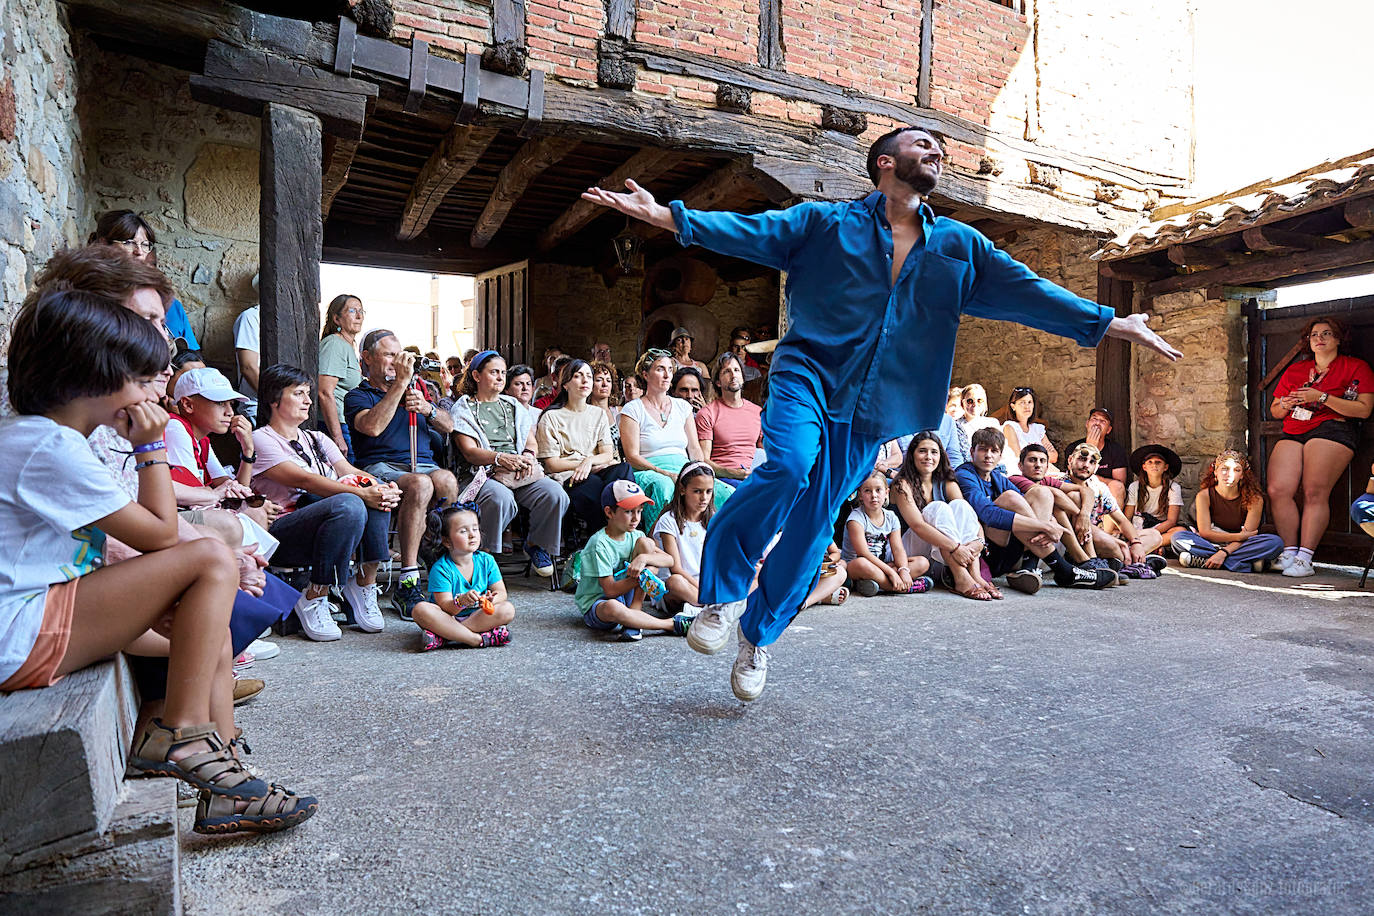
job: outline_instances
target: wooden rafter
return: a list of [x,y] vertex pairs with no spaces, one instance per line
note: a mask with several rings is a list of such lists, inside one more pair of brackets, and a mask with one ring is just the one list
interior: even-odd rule
[[[637,153],[608,176],[596,184],[608,190],[623,191],[626,180],[632,178],[642,185],[652,181],[669,170],[678,158],[678,153],[658,148],[646,148]],[[536,244],[537,249],[542,252],[553,249],[573,235],[598,216],[608,211],[597,205],[579,198],[550,225],[538,238]]]
[[1202,246],[1177,244],[1168,246],[1167,256],[1170,261],[1180,266],[1187,267],[1218,268],[1226,266],[1233,262],[1223,252]]
[[1152,297],[1168,293],[1217,285],[1249,285],[1343,268],[1374,262],[1374,238],[1330,250],[1305,251],[1290,255],[1243,263],[1154,281],[1146,287],[1145,294]]
[[547,136],[530,140],[523,145],[501,171],[492,194],[472,230],[470,241],[472,248],[484,248],[497,233],[512,208],[534,179],[569,153],[578,143],[578,139],[559,136]]
[[1345,244],[1325,237],[1290,231],[1271,226],[1262,226],[1247,228],[1242,234],[1243,241],[1251,251],[1282,252],[1338,248]]
[[1374,197],[1365,197],[1347,202],[1343,209],[1343,216],[1350,226],[1357,228],[1374,228]]
[[463,178],[479,160],[498,132],[495,128],[463,124],[456,125],[442,141],[421,169],[407,199],[397,231],[397,239],[412,240],[422,233],[449,190]]
[[359,145],[358,141],[346,140],[335,137],[326,137],[324,144],[325,166],[322,177],[321,210],[322,216],[327,218],[334,199],[346,182],[355,155]]

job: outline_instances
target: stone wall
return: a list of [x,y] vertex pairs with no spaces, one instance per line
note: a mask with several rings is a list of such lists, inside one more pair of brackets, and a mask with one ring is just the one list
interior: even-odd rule
[[8,330],[14,314],[27,293],[36,269],[57,249],[76,243],[85,233],[90,214],[83,188],[83,165],[80,155],[82,131],[76,113],[77,82],[71,45],[54,0],[10,0],[0,3],[0,44],[3,48],[3,64],[0,68],[0,301],[0,355],[8,343]]
[[[258,161],[259,119],[192,101],[185,72],[104,51],[85,41],[79,48],[80,117],[92,214],[114,209],[135,209],[155,228],[159,266],[167,273],[210,360],[223,368],[233,366],[232,323],[239,311],[257,301],[250,283],[258,265],[259,167]],[[81,229],[87,234],[95,222],[92,216]]]
[[[1035,389],[1041,415],[1052,441],[1060,448],[1082,435],[1084,421],[1095,400],[1096,349],[1082,347],[1069,340],[1015,324],[966,316],[961,322],[956,347],[952,385],[982,384],[987,391],[990,412],[1006,406],[1012,388],[1025,385]],[[1017,241],[1005,247],[1007,252],[1041,275],[1086,298],[1096,299],[1096,264],[1088,259],[1097,242],[1090,236],[1044,229],[1020,232]]]
[[[536,359],[545,347],[556,344],[583,358],[597,341],[610,343],[614,360],[623,373],[631,368],[638,356],[637,343],[642,321],[642,278],[622,278],[608,289],[598,272],[588,268],[536,263],[530,265],[529,288],[530,352]],[[722,338],[715,346],[717,353],[729,343],[723,339],[735,326],[777,325],[778,283],[775,276],[748,280],[735,284],[720,283],[713,298],[704,306],[718,321]]]

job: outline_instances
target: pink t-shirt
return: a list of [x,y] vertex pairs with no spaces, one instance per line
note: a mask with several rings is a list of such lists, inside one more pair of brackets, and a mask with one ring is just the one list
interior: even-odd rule
[[761,407],[745,399],[739,407],[728,407],[720,400],[715,400],[698,411],[695,420],[698,440],[711,441],[709,457],[712,462],[724,466],[750,470],[761,431]]
[[290,439],[284,437],[269,426],[264,426],[254,430],[253,437],[256,454],[252,489],[285,507],[293,507],[302,490],[288,487],[264,476],[266,471],[284,462],[291,462],[308,471],[333,479],[339,479],[333,466],[345,458],[331,438],[319,432],[298,429],[296,439],[301,451],[293,447]]

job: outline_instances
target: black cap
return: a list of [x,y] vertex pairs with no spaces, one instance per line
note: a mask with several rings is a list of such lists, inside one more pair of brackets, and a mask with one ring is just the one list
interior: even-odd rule
[[1112,413],[1108,408],[1101,406],[1097,406],[1090,411],[1089,418],[1094,414],[1100,413],[1106,416],[1109,422],[1114,425],[1114,418]]

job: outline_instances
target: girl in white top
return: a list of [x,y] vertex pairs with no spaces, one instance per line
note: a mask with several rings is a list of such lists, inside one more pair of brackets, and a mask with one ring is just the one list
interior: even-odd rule
[[[651,349],[636,364],[636,373],[643,381],[645,394],[622,407],[619,419],[621,444],[626,460],[635,470],[635,481],[654,502],[644,505],[642,515],[644,528],[650,531],[672,496],[678,471],[689,461],[701,461],[702,457],[691,407],[686,401],[669,396],[668,392],[674,370],[672,356],[667,350]],[[734,490],[716,480],[714,504],[718,509]]]
[[858,504],[851,512],[846,522],[843,555],[856,592],[870,598],[880,590],[897,593],[926,592],[932,585],[931,580],[923,575],[914,580],[913,576],[925,572],[930,564],[926,558],[909,558],[901,539],[900,524],[895,513],[886,507],[888,492],[886,475],[875,468],[861,484],[858,493]]
[[1130,458],[1130,468],[1136,479],[1129,484],[1123,512],[1137,529],[1151,528],[1159,532],[1162,538],[1160,547],[1171,544],[1174,534],[1187,530],[1179,521],[1184,503],[1180,485],[1174,479],[1181,471],[1181,459],[1173,450],[1161,445],[1151,444],[1137,449]]
[[1032,421],[1038,411],[1038,403],[1031,387],[1016,387],[1010,395],[1008,409],[1010,418],[1001,425],[1006,442],[1003,452],[1003,468],[1008,475],[1021,474],[1018,457],[1026,445],[1039,444],[1045,447],[1052,467],[1058,460],[1057,450],[1048,439],[1045,426],[1041,423]]
[[714,511],[713,500],[715,477],[710,465],[703,461],[694,461],[684,466],[678,475],[672,500],[653,528],[652,534],[661,547],[673,560],[671,567],[661,570],[671,599],[683,604],[684,608],[668,608],[676,612],[695,614],[698,610],[698,594],[702,552],[708,523]]

